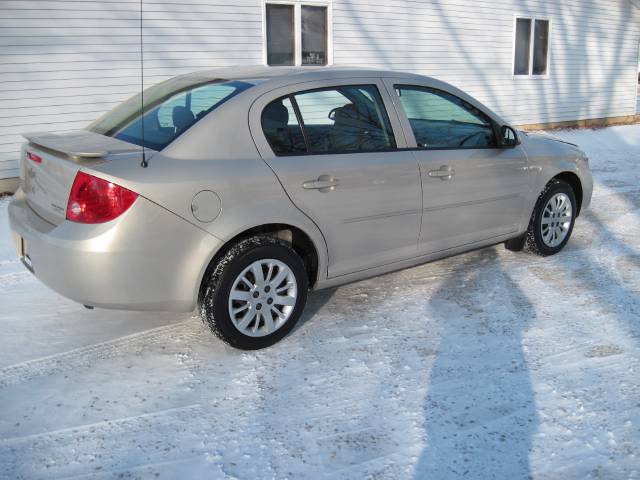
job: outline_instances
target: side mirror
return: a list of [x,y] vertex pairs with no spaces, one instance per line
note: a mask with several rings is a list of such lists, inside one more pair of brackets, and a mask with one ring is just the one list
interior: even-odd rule
[[518,143],[518,138],[516,133],[514,129],[507,125],[501,126],[502,146],[505,147],[515,147]]

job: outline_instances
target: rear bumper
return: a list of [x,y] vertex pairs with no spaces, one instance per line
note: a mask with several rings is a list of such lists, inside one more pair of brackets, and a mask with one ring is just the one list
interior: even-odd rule
[[188,312],[195,308],[201,280],[209,261],[222,244],[220,240],[140,196],[131,208],[116,220],[104,224],[88,225],[64,221],[56,226],[39,217],[28,205],[22,191],[18,189],[9,206],[9,221],[17,254],[32,270],[37,278],[60,294],[82,304],[104,308]]

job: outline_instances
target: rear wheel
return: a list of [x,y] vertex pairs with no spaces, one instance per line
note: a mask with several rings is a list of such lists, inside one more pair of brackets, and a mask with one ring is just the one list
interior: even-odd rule
[[571,236],[577,211],[574,191],[569,184],[561,180],[553,179],[548,183],[538,199],[527,230],[524,241],[525,250],[543,256],[553,255],[563,249]]
[[287,243],[270,236],[258,236],[243,240],[231,248],[218,262],[206,282],[200,306],[201,317],[214,334],[233,347],[248,350],[264,348],[274,344],[288,334],[298,321],[306,302],[308,286],[308,281],[303,261]]

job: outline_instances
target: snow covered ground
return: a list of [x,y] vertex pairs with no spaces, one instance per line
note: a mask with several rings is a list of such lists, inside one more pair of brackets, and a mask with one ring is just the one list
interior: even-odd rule
[[565,252],[547,259],[509,252],[498,246],[312,295],[301,325],[279,345],[252,354],[233,350],[211,337],[198,319],[188,315],[149,314],[87,310],[56,295],[40,284],[15,260],[8,240],[6,199],[0,205],[0,478],[191,478],[518,479],[640,479],[640,125],[591,130],[554,132],[582,146],[591,157],[596,183],[592,210],[581,216]]

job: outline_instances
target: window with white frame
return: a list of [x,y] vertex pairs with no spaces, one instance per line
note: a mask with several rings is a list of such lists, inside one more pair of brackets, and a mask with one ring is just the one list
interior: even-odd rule
[[295,65],[312,66],[321,66],[329,64],[329,36],[328,5],[324,4],[297,2],[269,2],[265,3],[266,64],[272,66],[291,66]]
[[513,74],[519,76],[544,76],[548,74],[549,54],[548,56],[549,46],[550,23],[548,19],[520,18],[516,18],[515,33],[514,63]]

